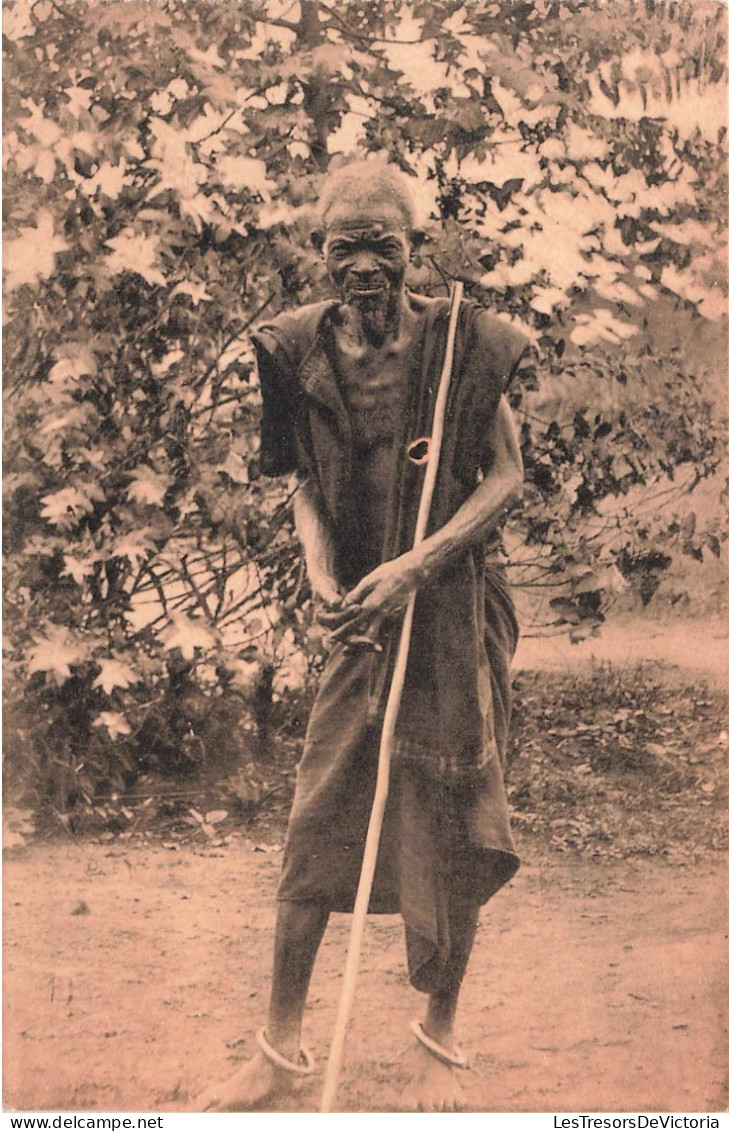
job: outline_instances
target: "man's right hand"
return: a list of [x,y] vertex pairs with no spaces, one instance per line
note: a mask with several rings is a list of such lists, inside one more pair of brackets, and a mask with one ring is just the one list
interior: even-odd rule
[[[344,606],[342,593],[333,579],[322,578],[312,585],[312,593],[315,605],[315,618],[318,624],[332,633],[331,641],[342,641],[347,649],[364,648],[376,651],[382,651],[382,646],[376,639],[376,633],[364,635],[360,626],[355,626],[354,622],[358,619],[358,609]],[[350,621],[353,632],[347,632]]]
[[320,619],[322,615],[326,616],[328,612],[341,608],[343,594],[334,578],[323,575],[314,579],[310,579],[312,595],[316,608],[316,618],[320,623],[326,624]]
[[354,618],[356,610],[344,607],[343,602],[344,595],[335,580],[331,577],[322,575],[310,580],[314,605],[315,619],[319,625],[331,632],[342,629],[346,632],[346,624]]

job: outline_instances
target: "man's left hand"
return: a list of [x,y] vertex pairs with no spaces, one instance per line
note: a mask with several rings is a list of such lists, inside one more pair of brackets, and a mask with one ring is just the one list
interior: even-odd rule
[[422,582],[422,574],[409,554],[382,564],[362,579],[343,599],[340,609],[328,618],[333,631],[331,637],[332,641],[346,641],[354,636],[376,637],[380,624],[403,610],[412,594]]

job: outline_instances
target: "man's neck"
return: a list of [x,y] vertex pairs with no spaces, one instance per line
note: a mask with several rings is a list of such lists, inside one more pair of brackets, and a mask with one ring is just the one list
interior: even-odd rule
[[353,355],[365,356],[397,355],[408,348],[419,316],[413,308],[406,293],[399,295],[394,309],[388,312],[382,333],[374,333],[359,309],[353,305],[344,306],[344,317],[339,337],[340,343],[347,352]]

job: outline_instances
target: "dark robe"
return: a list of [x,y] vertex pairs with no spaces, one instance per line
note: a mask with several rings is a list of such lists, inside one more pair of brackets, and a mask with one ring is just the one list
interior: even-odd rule
[[[449,903],[452,895],[483,904],[515,873],[518,863],[509,826],[503,774],[510,709],[509,665],[518,636],[513,607],[494,542],[463,551],[417,594],[406,678],[395,736],[390,790],[370,906],[371,912],[400,912],[404,918],[411,982],[430,993],[436,988],[450,948]],[[351,911],[354,902],[374,788],[380,732],[400,623],[392,625],[382,653],[350,651],[336,644],[329,655],[310,719],[287,835],[279,900],[319,900],[332,910]],[[356,482],[352,482],[352,433],[338,378],[332,324],[338,304],[325,302],[280,315],[254,333],[262,393],[261,470],[269,476],[297,472],[317,482],[337,551],[336,576],[349,589],[371,566],[371,548],[358,545]],[[492,457],[484,443],[496,408],[527,344],[521,333],[467,302],[460,314],[444,439],[428,531],[445,524],[476,488]],[[407,399],[401,419],[380,561],[392,559],[411,546],[425,468],[407,456],[412,441],[431,435],[433,410],[445,351],[449,303],[410,296],[423,311],[420,338],[413,344]]]

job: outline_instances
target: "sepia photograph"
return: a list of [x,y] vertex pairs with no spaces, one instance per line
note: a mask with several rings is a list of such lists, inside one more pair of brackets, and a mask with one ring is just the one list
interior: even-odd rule
[[[234,1113],[541,1113],[543,1127],[589,1127],[589,1113],[613,1113],[609,1127],[717,1128],[729,1101],[729,616],[727,2],[710,0],[3,0],[3,1112],[86,1115],[84,1126],[165,1128],[164,1117]],[[101,1113],[146,1113],[123,1123],[96,1122]]]

